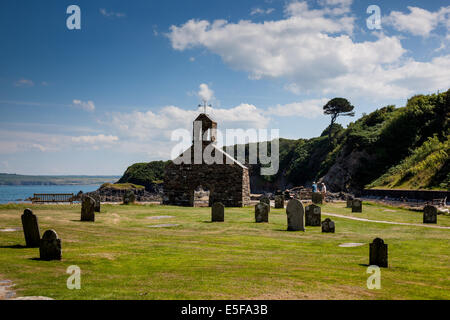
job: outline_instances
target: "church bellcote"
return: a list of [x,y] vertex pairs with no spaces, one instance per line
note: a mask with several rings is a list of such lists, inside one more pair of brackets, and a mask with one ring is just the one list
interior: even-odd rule
[[215,142],[217,137],[217,122],[213,121],[206,113],[202,113],[194,120],[193,127],[193,141]]

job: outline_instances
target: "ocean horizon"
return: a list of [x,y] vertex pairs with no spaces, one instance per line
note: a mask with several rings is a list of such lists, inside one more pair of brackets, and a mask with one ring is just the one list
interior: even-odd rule
[[30,201],[26,201],[27,198],[32,197],[36,193],[73,193],[75,196],[79,191],[86,192],[91,192],[97,190],[102,184],[91,184],[89,185],[0,185],[0,204],[13,203],[30,203]]

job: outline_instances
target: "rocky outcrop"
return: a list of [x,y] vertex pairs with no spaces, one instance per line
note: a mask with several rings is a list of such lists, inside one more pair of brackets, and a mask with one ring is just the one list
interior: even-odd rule
[[99,197],[101,202],[122,202],[124,196],[128,190],[131,190],[135,195],[136,202],[162,202],[162,193],[156,192],[151,192],[147,191],[143,188],[134,188],[132,187],[128,189],[122,189],[116,188],[112,185],[105,185],[100,187],[97,191],[86,193],[84,194],[90,196],[95,196]]
[[349,151],[345,150],[339,154],[335,162],[327,173],[319,181],[324,183],[330,191],[358,192],[363,189],[363,186],[357,184],[358,179],[356,178],[359,172],[363,167],[365,163],[375,160],[374,156],[368,154],[364,149],[363,151],[355,150]]

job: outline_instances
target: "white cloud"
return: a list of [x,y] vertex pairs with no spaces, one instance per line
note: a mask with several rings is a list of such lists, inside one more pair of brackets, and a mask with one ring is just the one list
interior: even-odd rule
[[86,136],[72,137],[72,142],[78,143],[89,144],[111,144],[116,142],[120,139],[116,136],[100,134],[98,135],[92,135]]
[[323,115],[323,107],[329,99],[324,98],[322,99],[315,99],[298,102],[291,103],[283,105],[278,104],[276,107],[269,108],[268,113],[282,117],[302,117],[311,119]]
[[31,80],[22,78],[14,82],[14,86],[19,87],[29,87],[34,86],[34,82]]
[[[352,95],[362,98],[379,99],[391,94],[393,98],[406,98],[405,94],[412,94],[416,87],[427,88],[433,85],[432,90],[443,89],[450,85],[448,70],[442,68],[448,58],[434,59],[427,63],[420,63],[406,57],[407,51],[403,48],[399,37],[379,34],[376,40],[359,42],[353,41],[352,36],[355,20],[350,11],[352,0],[321,0],[319,9],[310,9],[306,1],[294,1],[285,6],[285,18],[275,21],[266,21],[259,23],[244,20],[234,23],[223,20],[210,21],[202,20],[190,20],[179,26],[171,26],[168,36],[174,49],[181,51],[196,47],[204,48],[221,57],[223,61],[233,69],[247,71],[250,79],[279,78],[285,80],[285,87],[296,94],[307,94],[311,96]],[[422,74],[415,74],[410,68],[421,68]],[[433,74],[434,78],[430,79],[429,74]]]
[[106,17],[121,18],[127,17],[125,13],[118,12],[108,11],[104,8],[100,8],[99,10],[100,14]]
[[431,12],[427,10],[418,7],[408,6],[409,13],[403,13],[399,11],[392,11],[388,16],[383,19],[383,22],[393,26],[396,30],[410,33],[417,36],[428,37],[433,30],[440,24],[445,24],[450,29],[450,23],[449,19],[450,11],[450,7],[443,7],[439,10],[435,12]]
[[94,102],[90,101],[86,101],[86,102],[76,99],[75,98],[72,102],[75,107],[80,108],[86,111],[92,112],[95,110],[95,106]]
[[257,7],[258,8],[253,8],[250,13],[250,15],[266,15],[271,13],[276,10],[273,8],[264,9]]
[[211,101],[214,97],[214,92],[212,89],[211,90],[207,84],[202,83],[199,87],[198,95],[201,100],[206,102]]

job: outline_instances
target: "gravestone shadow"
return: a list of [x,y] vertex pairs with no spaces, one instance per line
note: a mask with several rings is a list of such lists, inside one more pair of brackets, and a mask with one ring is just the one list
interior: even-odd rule
[[25,249],[29,247],[23,245],[17,244],[16,245],[12,245],[0,246],[0,248],[5,249]]

